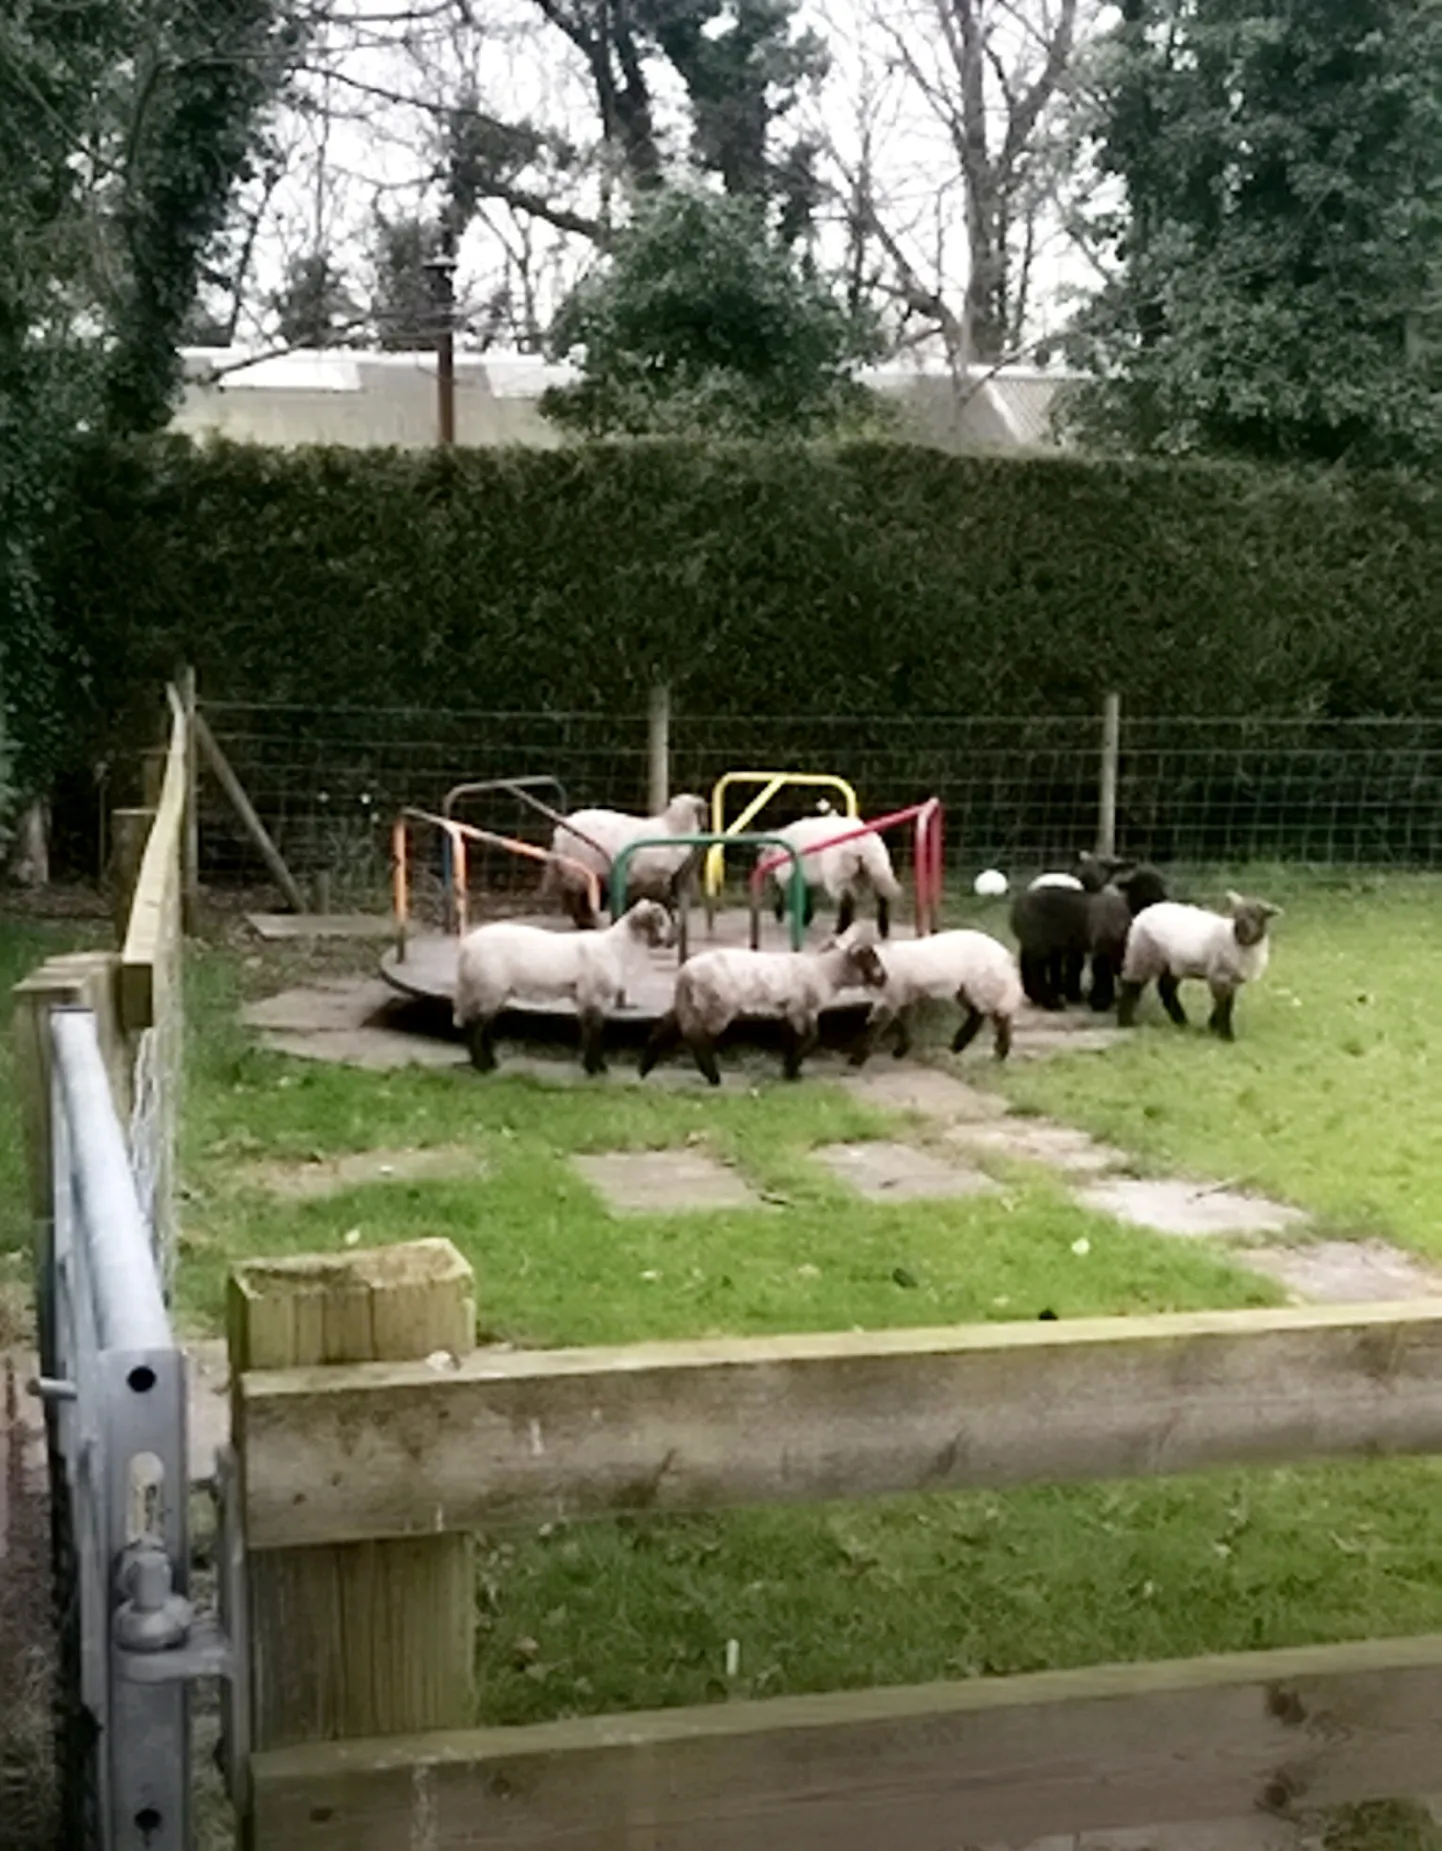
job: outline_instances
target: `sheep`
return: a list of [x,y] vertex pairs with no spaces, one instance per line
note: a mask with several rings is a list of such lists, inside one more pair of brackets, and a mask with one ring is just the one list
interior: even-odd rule
[[[1115,1000],[1115,983],[1132,920],[1145,909],[1166,898],[1165,884],[1156,870],[1144,865],[1107,881],[1099,890],[1087,891],[1054,886],[1031,889],[1019,896],[1012,909],[1011,924],[1019,943],[1021,979],[1028,998],[1039,1007],[1058,1010],[1067,1001],[1080,1001],[1082,972],[1088,957],[1091,961],[1091,1006],[1098,1011],[1110,1008]],[[1121,864],[1095,863],[1112,871]]]
[[[708,806],[703,798],[689,793],[673,797],[659,815],[642,817],[599,807],[570,812],[553,830],[550,853],[592,870],[605,886],[615,860],[627,844],[642,839],[667,835],[686,837],[706,831]],[[647,898],[673,902],[678,879],[696,852],[691,846],[679,846],[674,850],[661,847],[641,849],[628,861],[626,901]],[[559,887],[564,905],[576,926],[589,929],[597,924],[586,886],[576,869],[554,859],[548,861],[539,891],[545,897]]]
[[602,1042],[606,1017],[623,1003],[626,986],[648,968],[647,951],[674,943],[673,922],[665,906],[653,900],[640,900],[604,931],[574,933],[504,921],[479,926],[464,938],[459,948],[453,1008],[453,1024],[465,1033],[474,1067],[483,1072],[495,1069],[493,1020],[512,999],[535,1001],[572,998],[580,1016],[582,1058],[588,1074],[606,1071]]
[[[804,924],[809,925],[814,915],[813,892],[822,888],[837,905],[836,935],[845,934],[854,921],[857,902],[869,888],[875,895],[877,931],[884,938],[890,934],[890,906],[901,898],[901,887],[895,876],[886,846],[880,836],[870,831],[821,849],[816,846],[861,825],[852,819],[827,811],[785,825],[775,832],[799,852],[805,885]],[[790,859],[773,848],[763,850],[761,858],[778,857],[767,879],[774,890],[774,908],[777,921],[784,920],[789,894]]]
[[1266,901],[1228,890],[1226,915],[1175,902],[1162,902],[1148,908],[1133,922],[1122,966],[1117,1018],[1122,1027],[1132,1027],[1146,983],[1155,978],[1161,1002],[1173,1023],[1185,1027],[1187,1018],[1178,997],[1178,983],[1187,977],[1206,980],[1214,1001],[1208,1027],[1223,1040],[1234,1041],[1233,1013],[1236,994],[1243,984],[1261,978],[1269,963],[1268,925],[1282,910]]
[[[1081,1002],[1086,951],[1074,942],[1041,954],[1028,953],[1022,967],[1028,995],[1045,1007],[1061,1007],[1061,1001]],[[1099,857],[1088,851],[1078,851],[1071,871],[1047,871],[1030,881],[1027,893],[1055,891],[1095,893],[1101,891],[1123,863],[1108,857]],[[1035,908],[1023,908],[1024,915],[1048,919],[1047,902],[1038,902]],[[1058,918],[1071,918],[1063,903]],[[1013,921],[1022,901],[1014,902]],[[1077,939],[1081,935],[1073,931],[1065,935]]]
[[789,1081],[798,1078],[802,1061],[819,1039],[819,1011],[841,991],[855,987],[880,988],[886,976],[875,947],[862,939],[831,937],[812,952],[764,952],[745,949],[717,949],[700,952],[685,963],[677,974],[673,1007],[657,1022],[642,1054],[639,1070],[643,1078],[676,1042],[685,1039],[702,1074],[713,1087],[722,1081],[715,1055],[715,1040],[734,1020],[743,1015],[780,1015],[787,1029],[782,1072]]
[[1011,1046],[1013,1021],[1024,995],[1016,961],[1008,948],[986,933],[967,929],[946,931],[909,941],[889,943],[880,953],[885,975],[884,988],[873,1006],[862,1036],[850,1057],[853,1065],[862,1066],[889,1027],[896,1026],[895,1057],[902,1058],[910,1049],[909,1016],[923,998],[955,999],[966,1013],[951,1043],[953,1053],[962,1053],[988,1018],[993,1025],[995,1058],[1005,1060]]

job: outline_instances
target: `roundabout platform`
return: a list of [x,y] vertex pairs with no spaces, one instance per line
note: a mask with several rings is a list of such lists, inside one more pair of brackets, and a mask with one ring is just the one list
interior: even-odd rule
[[[433,931],[408,938],[403,957],[393,945],[382,957],[380,970],[385,981],[401,995],[416,1001],[449,1005],[454,993],[459,937]],[[645,1026],[670,1009],[679,961],[676,947],[650,952],[648,972],[611,1020]],[[720,910],[710,926],[700,909],[692,913],[689,924],[690,953],[718,947],[743,948],[749,946],[750,916],[745,907]],[[529,1000],[517,997],[506,1013],[575,1019],[575,1006],[568,1000]],[[789,933],[768,913],[761,918],[760,950],[790,951]],[[855,989],[840,992],[822,1015],[867,1007],[871,999],[866,991]],[[575,930],[565,918],[551,914],[521,916],[512,922],[568,933]],[[807,946],[819,945],[832,929],[829,915],[816,919],[807,933]],[[892,938],[908,939],[915,935],[910,922],[893,921]]]

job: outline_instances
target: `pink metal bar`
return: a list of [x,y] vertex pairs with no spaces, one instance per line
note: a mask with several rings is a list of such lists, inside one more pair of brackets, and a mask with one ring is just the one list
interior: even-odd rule
[[[943,875],[942,842],[942,804],[934,796],[920,803],[869,821],[858,822],[801,850],[803,858],[853,839],[911,822],[915,824],[914,884],[918,935],[934,931],[938,917]],[[750,877],[754,888],[788,857],[776,850],[760,858]]]

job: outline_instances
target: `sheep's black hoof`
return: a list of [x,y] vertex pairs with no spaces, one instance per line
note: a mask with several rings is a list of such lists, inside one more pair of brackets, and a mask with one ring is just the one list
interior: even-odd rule
[[1118,1025],[1123,1028],[1129,1028],[1135,1025],[1137,1012],[1144,986],[1140,984],[1123,981],[1121,985],[1117,1005]]
[[472,1024],[467,1035],[468,1052],[472,1066],[477,1072],[493,1072],[498,1064],[491,1036],[485,1024]]
[[1008,1018],[996,1018],[994,1026],[994,1056],[999,1061],[1005,1060],[1009,1055],[1012,1043],[1012,1024]]
[[1229,997],[1217,1000],[1209,1019],[1208,1028],[1221,1039],[1232,1043],[1235,1039],[1232,1017],[1234,998]]

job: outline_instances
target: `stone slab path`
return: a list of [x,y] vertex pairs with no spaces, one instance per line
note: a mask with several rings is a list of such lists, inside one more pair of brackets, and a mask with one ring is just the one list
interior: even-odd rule
[[877,1140],[869,1140],[816,1147],[811,1155],[868,1200],[883,1202],[960,1197],[997,1191],[999,1185],[983,1171],[961,1164],[949,1163],[911,1145]]
[[657,1151],[615,1152],[572,1156],[571,1165],[600,1193],[614,1213],[663,1213],[679,1210],[693,1211],[767,1207],[766,1202],[735,1169],[719,1162],[697,1149],[675,1148]]

